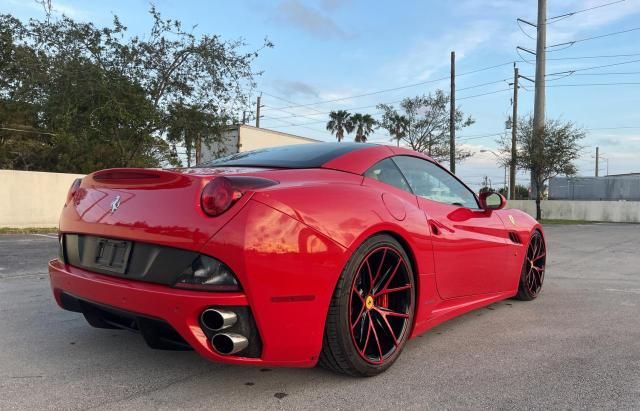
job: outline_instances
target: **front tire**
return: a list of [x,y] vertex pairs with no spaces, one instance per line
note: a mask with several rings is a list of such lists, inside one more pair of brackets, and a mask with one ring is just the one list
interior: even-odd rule
[[537,230],[531,235],[521,272],[518,293],[515,299],[526,301],[534,300],[540,293],[543,285],[546,261],[546,245],[541,232]]
[[324,367],[335,372],[362,377],[374,376],[383,372],[395,362],[405,345],[413,325],[415,308],[415,280],[409,257],[401,245],[390,235],[375,235],[364,242],[354,253],[346,265],[336,287],[329,309],[319,364]]

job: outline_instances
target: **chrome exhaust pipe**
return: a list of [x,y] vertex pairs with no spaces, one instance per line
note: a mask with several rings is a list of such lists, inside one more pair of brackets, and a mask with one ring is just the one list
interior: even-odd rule
[[234,325],[237,321],[237,317],[236,312],[217,309],[207,309],[202,312],[201,317],[201,322],[203,326],[212,331],[219,331],[230,327]]
[[248,342],[247,338],[242,335],[233,333],[220,333],[213,336],[211,340],[212,345],[216,352],[222,355],[230,355],[234,354],[243,350],[248,346]]

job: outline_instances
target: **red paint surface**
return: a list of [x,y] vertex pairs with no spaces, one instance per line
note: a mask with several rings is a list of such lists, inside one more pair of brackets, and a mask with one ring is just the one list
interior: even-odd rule
[[[92,174],[83,179],[80,189],[62,211],[59,230],[64,233],[84,233],[165,245],[199,252],[220,259],[236,273],[244,291],[237,293],[220,293],[192,291],[110,277],[74,268],[53,260],[49,266],[52,287],[56,296],[62,291],[99,303],[163,319],[169,323],[205,358],[222,362],[294,366],[314,366],[319,355],[329,302],[342,269],[355,249],[367,238],[379,232],[389,232],[406,246],[416,278],[416,309],[412,337],[449,318],[515,294],[529,235],[533,229],[542,229],[531,217],[519,211],[506,209],[495,211],[471,210],[423,199],[361,175],[374,163],[395,154],[425,156],[395,147],[371,146],[332,160],[323,169],[301,170],[275,170],[248,168],[153,170],[155,178],[141,178],[136,169],[124,183],[116,183]],[[198,317],[205,306],[250,305],[263,343],[262,357],[256,358],[217,355],[211,348],[198,324]],[[279,181],[278,185],[246,194],[227,211],[218,217],[209,217],[200,209],[200,194],[205,183],[222,174],[256,175]],[[121,197],[120,208],[112,215],[109,205],[117,194]],[[518,233],[524,244],[514,244],[508,238],[509,231]],[[509,214],[514,217],[516,224],[510,223]]]

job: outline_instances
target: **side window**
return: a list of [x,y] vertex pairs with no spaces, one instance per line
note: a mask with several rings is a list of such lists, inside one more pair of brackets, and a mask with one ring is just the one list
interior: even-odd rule
[[377,163],[365,172],[364,176],[393,186],[405,191],[412,192],[406,180],[400,172],[397,165],[389,158],[387,158]]
[[446,171],[435,164],[423,159],[407,156],[395,156],[394,160],[404,175],[414,193],[427,199],[443,203],[463,206],[469,208],[479,208],[475,195],[454,177]]

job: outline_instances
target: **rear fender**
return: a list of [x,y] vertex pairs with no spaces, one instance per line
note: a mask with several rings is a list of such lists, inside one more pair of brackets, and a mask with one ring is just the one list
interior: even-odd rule
[[[421,323],[429,316],[431,304],[435,305],[439,298],[432,284],[435,271],[432,246],[430,236],[423,211],[418,208],[414,197],[404,192],[395,194],[394,188],[366,179],[368,184],[338,184],[318,186],[311,184],[293,189],[280,188],[255,194],[252,200],[261,202],[282,212],[330,238],[345,248],[345,256],[339,269],[335,274],[331,287],[333,291],[344,266],[355,250],[368,238],[379,233],[388,233],[401,240],[413,260],[417,284],[416,302],[426,301],[428,305],[416,304],[416,324]],[[401,220],[392,214],[389,205],[389,195],[394,202],[403,206],[405,213]],[[383,193],[387,200],[383,201]],[[363,177],[357,176],[362,182]]]

